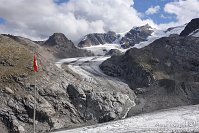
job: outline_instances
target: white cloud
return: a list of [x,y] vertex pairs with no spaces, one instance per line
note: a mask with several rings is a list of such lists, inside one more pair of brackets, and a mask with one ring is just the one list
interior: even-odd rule
[[172,22],[174,26],[175,25],[179,25],[184,24],[190,21],[191,19],[199,17],[199,0],[176,0],[178,1],[167,3],[165,6],[164,11],[170,14],[172,14],[176,15],[176,22]]
[[[39,39],[45,39],[49,36],[55,32],[60,32],[64,33],[67,37],[73,41],[78,42],[80,38],[89,33],[98,32],[107,32],[108,30],[112,30],[118,32],[125,32],[129,30],[134,26],[142,25],[148,23],[154,27],[158,27],[152,20],[148,19],[146,20],[142,20],[144,14],[138,12],[130,5],[134,4],[132,0],[70,0],[66,3],[61,4],[57,4],[52,0],[0,0],[0,16],[6,20],[6,23],[0,25],[0,33],[8,33],[22,36],[38,40]],[[161,28],[162,27],[178,26],[188,22],[194,18],[199,17],[199,0],[175,0],[175,2],[170,2],[165,5],[164,10],[167,13],[176,15],[176,21],[169,23],[157,25]],[[149,12],[145,14],[151,14],[159,12],[160,8],[159,6],[148,8]],[[171,15],[166,15],[161,17],[168,17]]]
[[146,15],[150,15],[158,13],[160,10],[160,6],[156,5],[158,6],[151,6],[150,9],[149,7],[145,13]]
[[133,26],[137,26],[142,25],[148,23],[155,27],[155,25],[152,20],[143,20],[139,17],[139,13],[130,5],[134,5],[132,0],[70,0],[66,3],[58,5],[52,0],[14,0],[0,0],[0,3],[6,3],[4,4],[0,4],[0,16],[6,19],[6,24],[0,25],[0,33],[9,33],[22,36],[28,37],[34,39],[44,39],[55,32],[61,32],[65,34],[68,38],[76,42],[78,42],[80,38],[89,33],[96,32],[105,32],[111,30],[118,32],[124,32],[130,30]]
[[171,19],[169,20],[176,18],[173,16],[161,14],[160,17],[160,18],[165,19]]

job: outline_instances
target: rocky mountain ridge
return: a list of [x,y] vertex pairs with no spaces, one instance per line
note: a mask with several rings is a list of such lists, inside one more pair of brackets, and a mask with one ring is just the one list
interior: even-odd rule
[[83,39],[78,45],[80,47],[88,47],[97,45],[110,44],[119,44],[124,48],[129,48],[130,46],[134,46],[135,44],[140,42],[142,41],[146,41],[147,39],[153,32],[152,28],[147,24],[146,25],[138,27],[135,27],[133,28],[123,36],[121,34],[117,34],[114,32],[110,31],[106,33],[95,33],[86,35]]
[[54,33],[53,35],[49,37],[49,39],[42,43],[39,44],[47,49],[47,50],[52,52],[53,53],[55,57],[62,59],[62,58],[77,57],[91,56],[94,55],[90,52],[86,50],[80,49],[79,48],[75,46],[73,42],[67,38],[66,37],[64,34],[60,33]]

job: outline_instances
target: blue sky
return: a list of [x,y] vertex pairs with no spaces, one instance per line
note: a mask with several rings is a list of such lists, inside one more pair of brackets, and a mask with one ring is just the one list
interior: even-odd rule
[[4,18],[0,17],[0,24],[4,24],[6,21]]
[[[176,1],[174,0],[134,0],[134,5],[133,7],[139,12],[143,14],[143,19],[151,18],[154,22],[158,24],[162,23],[175,22],[176,20],[176,16],[172,14],[167,14],[169,13],[164,12],[164,8],[165,4],[171,2]],[[151,6],[155,7],[153,6],[160,6],[160,9],[158,13],[156,14],[146,15],[145,12],[146,12],[148,8],[153,7]]]
[[56,2],[54,3],[60,4],[64,3],[70,0],[53,0]]

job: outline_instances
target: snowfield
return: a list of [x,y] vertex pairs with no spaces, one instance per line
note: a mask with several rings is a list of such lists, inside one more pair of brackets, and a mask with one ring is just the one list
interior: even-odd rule
[[193,105],[191,106],[187,106],[179,107],[171,109],[163,110],[156,112],[144,114],[121,120],[110,122],[105,123],[91,126],[83,127],[74,129],[52,132],[55,133],[145,133],[143,132],[150,133],[172,133],[191,132],[199,132],[199,105]]

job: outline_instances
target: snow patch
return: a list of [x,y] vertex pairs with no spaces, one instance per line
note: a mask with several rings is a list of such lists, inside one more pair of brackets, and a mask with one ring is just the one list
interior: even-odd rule
[[190,36],[199,37],[199,29],[196,30],[189,35]]

